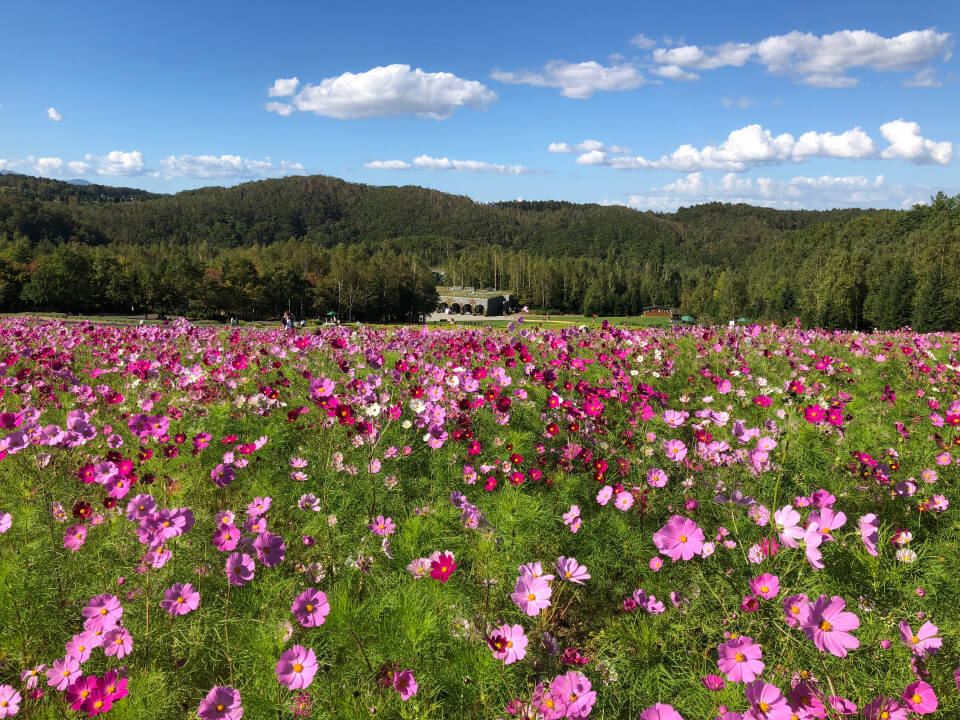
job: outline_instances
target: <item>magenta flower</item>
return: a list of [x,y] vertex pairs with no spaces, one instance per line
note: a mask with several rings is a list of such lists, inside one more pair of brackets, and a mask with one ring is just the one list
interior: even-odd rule
[[794,627],[805,624],[811,607],[808,598],[804,593],[787,597],[783,602],[784,616],[785,621],[789,627]]
[[271,506],[273,500],[269,497],[256,497],[247,507],[247,516],[259,517],[267,513]]
[[687,561],[699,554],[702,549],[704,541],[704,533],[694,521],[675,514],[664,526],[654,534],[653,540],[658,550],[669,557],[674,562],[680,559]]
[[531,616],[537,616],[541,610],[551,605],[550,598],[552,594],[552,589],[546,580],[541,577],[533,577],[528,575],[519,577],[516,583],[514,592],[510,595],[514,602],[522,611]]
[[87,535],[87,530],[86,526],[80,525],[74,525],[67,528],[64,539],[64,548],[76,552],[85,542]]
[[559,709],[561,707],[564,713],[554,717],[579,718],[587,718],[596,701],[596,692],[591,689],[592,685],[586,676],[579,672],[571,671],[555,677],[550,686],[550,692]]
[[252,546],[257,550],[258,560],[267,567],[274,567],[284,560],[286,547],[283,538],[270,532],[264,532],[258,535]]
[[323,592],[310,588],[301,593],[294,601],[291,608],[292,612],[303,627],[317,627],[323,624],[330,611],[330,606],[326,596]]
[[906,621],[901,621],[898,626],[900,630],[903,643],[911,648],[912,652],[919,657],[936,654],[942,645],[943,641],[937,637],[938,627],[929,622],[925,622],[915,635]]
[[687,454],[687,448],[681,440],[672,439],[665,442],[663,447],[667,457],[677,463],[679,463],[683,461]]
[[234,550],[242,536],[241,530],[231,523],[219,525],[213,536],[212,543],[220,552],[230,552]]
[[164,591],[164,599],[161,603],[161,607],[171,615],[176,616],[184,615],[198,608],[200,603],[200,594],[193,587],[190,583],[177,583]]
[[308,649],[299,645],[295,645],[282,654],[276,666],[276,676],[279,683],[288,688],[296,690],[301,690],[310,686],[318,669],[318,664],[313,649]]
[[0,718],[14,717],[18,712],[22,697],[19,691],[7,684],[2,684],[0,687]]
[[938,707],[938,699],[933,689],[928,683],[921,681],[917,681],[907,686],[902,696],[902,698],[910,711],[922,715],[930,714],[936,711]]
[[94,716],[106,713],[113,708],[113,699],[97,684],[91,691],[82,706],[82,710],[86,712],[89,716]]
[[684,720],[682,716],[671,706],[667,704],[658,703],[648,708],[641,712],[638,720]]
[[27,690],[31,690],[37,687],[40,674],[44,672],[46,665],[42,664],[28,670],[23,671],[20,676],[21,681],[25,683],[25,687]]
[[848,716],[855,715],[858,710],[858,706],[853,702],[845,698],[838,696],[829,696],[828,701],[832,709],[842,716]]
[[567,558],[561,555],[556,562],[556,567],[560,578],[576,584],[583,584],[585,580],[592,578],[587,572],[586,566],[580,565],[575,558]]
[[791,505],[787,505],[774,512],[774,526],[777,531],[780,542],[787,547],[794,548],[798,547],[799,541],[804,537],[805,531],[800,525],[801,517],[800,513]]
[[879,523],[875,514],[871,513],[859,518],[858,523],[861,539],[869,554],[874,556],[878,556],[877,545],[879,538]]
[[82,615],[86,618],[84,624],[85,630],[96,631],[106,631],[116,626],[123,614],[123,610],[117,597],[113,595],[104,594],[91,598],[82,611]]
[[804,632],[820,651],[827,652],[839,657],[847,657],[847,650],[859,648],[859,640],[848,632],[857,629],[860,625],[859,620],[854,613],[845,611],[845,602],[843,598],[835,596],[829,599],[825,595],[821,595],[811,608],[803,628]]
[[88,632],[78,634],[74,635],[71,641],[67,642],[65,648],[67,656],[76,658],[81,665],[89,659],[95,646],[101,645],[103,641],[98,637],[94,638],[92,634]]
[[430,577],[444,583],[446,582],[457,567],[456,563],[452,554],[444,553],[439,555],[436,559],[431,560],[431,570]]
[[[0,535],[8,531],[12,525],[12,517],[10,513],[0,512]],[[0,717],[4,717],[1,714]]]
[[132,652],[133,644],[132,636],[126,628],[121,626],[109,631],[104,634],[104,651],[106,656],[121,659]]
[[521,660],[525,657],[528,640],[521,625],[517,624],[512,625],[504,624],[490,635],[487,641],[495,659],[503,660],[505,665]]
[[72,710],[78,711],[82,709],[84,704],[93,690],[97,688],[98,682],[96,676],[84,676],[80,675],[66,690],[66,700],[70,705]]
[[230,585],[243,586],[254,578],[255,565],[253,559],[247,554],[238,552],[234,552],[228,558],[225,567],[225,571]]
[[393,687],[400,695],[402,701],[406,701],[411,697],[417,694],[418,688],[418,684],[415,679],[411,670],[404,670],[394,674],[392,683]]
[[722,689],[726,686],[726,681],[720,676],[713,674],[709,674],[700,679],[705,688],[712,691],[718,691]]
[[865,706],[862,715],[869,720],[908,720],[907,708],[895,699],[879,696]]
[[766,683],[762,680],[756,680],[747,685],[745,692],[746,698],[751,705],[745,716],[745,720],[790,720],[793,716],[793,712],[779,689],[774,685]]
[[741,636],[718,646],[719,657],[718,664],[719,668],[730,682],[751,682],[755,680],[758,674],[762,672],[765,666],[762,660],[761,646],[754,643],[753,639],[747,636]]
[[51,666],[47,669],[46,673],[48,680],[48,685],[59,691],[65,691],[81,674],[79,661],[74,657],[69,655],[64,658],[55,660]]
[[201,720],[241,720],[244,711],[241,702],[240,692],[230,687],[218,686],[211,689],[198,708],[198,714]]
[[394,533],[396,529],[396,525],[391,518],[380,515],[371,521],[368,527],[374,535],[386,536]]
[[766,573],[753,578],[750,582],[751,592],[765,599],[772,599],[779,593],[779,580],[778,576]]
[[815,510],[811,512],[808,518],[809,522],[817,524],[823,537],[824,541],[833,541],[833,532],[843,526],[846,521],[846,515],[841,511],[834,511],[832,508],[826,507],[819,510]]

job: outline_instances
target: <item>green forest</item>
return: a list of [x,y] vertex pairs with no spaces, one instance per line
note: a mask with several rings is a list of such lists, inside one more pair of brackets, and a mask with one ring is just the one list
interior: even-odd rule
[[608,315],[639,314],[646,305],[668,305],[705,322],[742,318],[788,323],[798,316],[805,325],[851,329],[911,327],[920,331],[955,329],[960,319],[960,198],[941,194],[909,210],[786,211],[713,202],[668,213],[639,212],[626,207],[519,201],[486,204],[424,188],[367,186],[324,176],[301,176],[159,195],[133,189],[74,184],[7,173],[0,176],[0,310],[87,313],[157,312],[220,320],[275,318],[288,308],[301,318],[337,311],[344,320],[413,321],[435,307],[437,283],[509,290],[519,304],[544,311]]

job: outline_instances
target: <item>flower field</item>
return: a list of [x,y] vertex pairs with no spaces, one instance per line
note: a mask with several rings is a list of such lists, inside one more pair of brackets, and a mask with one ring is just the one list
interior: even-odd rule
[[960,334],[854,333],[772,327],[544,329],[518,321],[503,329],[325,328],[311,333],[201,328],[182,322],[137,328],[8,318],[0,322],[0,718],[368,718],[621,718],[649,720],[960,717],[958,474],[960,463]]

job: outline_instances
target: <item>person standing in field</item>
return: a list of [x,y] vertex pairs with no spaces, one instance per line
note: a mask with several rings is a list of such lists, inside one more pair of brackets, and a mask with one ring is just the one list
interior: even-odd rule
[[289,330],[293,330],[295,326],[294,325],[294,319],[292,315],[289,311],[285,311],[282,320],[282,325],[284,329]]

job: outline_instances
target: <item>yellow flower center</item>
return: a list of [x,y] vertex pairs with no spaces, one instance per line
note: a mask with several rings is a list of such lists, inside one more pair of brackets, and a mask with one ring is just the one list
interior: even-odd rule
[[301,673],[303,670],[303,665],[299,663],[297,663],[293,665],[293,671],[297,673]]
[[765,713],[769,711],[770,707],[771,706],[767,703],[762,701],[758,703],[758,707],[761,711]]
[[314,610],[314,606],[311,604],[307,604],[306,603],[305,608],[308,612],[312,612]]
[[800,610],[799,606],[793,605],[790,610],[792,614],[796,615],[799,614]]
[[680,543],[684,543],[687,542],[687,537],[686,535],[683,535],[679,536],[679,541]]
[[[508,648],[512,648],[513,646],[513,642],[511,641],[507,641],[506,646]],[[919,700],[915,701],[918,702],[919,702]]]
[[529,601],[533,601],[536,599],[536,595],[534,593],[530,593],[529,595],[528,593],[528,599]]
[[69,677],[70,673],[67,669],[62,672],[62,676],[65,677]]
[[98,699],[93,704],[94,708],[99,710],[103,705],[104,703],[103,701]]
[[911,641],[914,645],[915,644],[919,642],[919,638],[917,635],[913,635]]
[[890,716],[889,712],[885,710],[882,710],[878,716],[879,720],[889,720]]
[[85,699],[89,694],[89,690],[85,689],[81,691],[80,696],[81,699]]
[[181,604],[185,602],[185,599],[181,596],[177,598],[176,602],[179,604]]
[[738,652],[734,657],[735,661],[738,662],[744,662],[746,658],[743,654]]
[[832,627],[831,623],[826,620],[823,620],[820,624],[820,629],[824,631],[831,631]]
[[568,570],[565,574],[565,577],[569,579],[570,577],[571,579],[572,575]]
[[101,616],[105,616],[107,613],[108,612],[106,608],[104,607],[100,609],[99,613]]
[[446,573],[448,568],[444,565],[440,567],[441,574],[442,573]]
[[922,702],[922,698],[919,694],[915,693],[912,697],[911,699],[914,704],[919,704]]
[[218,704],[216,707],[216,709],[218,712],[222,712],[225,708],[226,707],[222,704]]
[[767,586],[763,586],[760,589],[762,594],[763,593],[768,593],[769,591],[769,587]]

